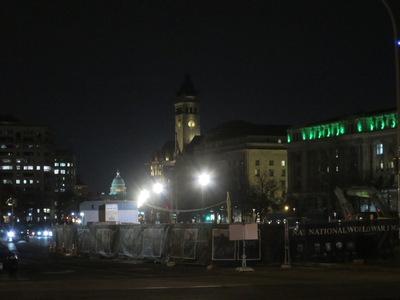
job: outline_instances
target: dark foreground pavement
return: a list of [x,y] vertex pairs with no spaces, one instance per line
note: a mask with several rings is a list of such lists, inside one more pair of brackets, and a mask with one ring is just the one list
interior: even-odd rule
[[203,266],[188,266],[184,265],[168,266],[164,264],[145,263],[129,260],[111,260],[71,257],[53,258],[37,267],[39,271],[32,267],[33,261],[22,261],[21,269],[17,277],[0,276],[0,299],[7,299],[198,299],[363,299],[400,299],[400,268],[389,262],[380,262],[360,264],[353,263],[343,264],[296,265],[289,268],[257,266],[253,266],[254,272],[240,272],[232,267],[221,267],[207,268]]

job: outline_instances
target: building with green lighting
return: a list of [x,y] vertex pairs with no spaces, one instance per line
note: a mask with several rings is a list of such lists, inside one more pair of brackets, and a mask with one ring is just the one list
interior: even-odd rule
[[381,191],[392,211],[397,209],[395,200],[396,184],[395,170],[397,115],[394,111],[389,111],[366,114],[351,115],[334,120],[308,126],[290,128],[287,133],[288,149],[288,199],[299,214],[311,210],[324,211],[328,216],[339,210],[334,195],[334,187],[347,188],[353,186],[372,186]]

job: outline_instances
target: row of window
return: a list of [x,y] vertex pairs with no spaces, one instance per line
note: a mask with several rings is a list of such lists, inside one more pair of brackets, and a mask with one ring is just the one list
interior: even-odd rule
[[[377,166],[377,170],[384,170],[385,167],[384,164],[383,160],[379,160]],[[392,161],[391,160],[388,164],[388,169],[394,169],[394,162]],[[335,166],[334,168],[334,172],[339,172],[339,166]],[[326,172],[328,173],[332,170],[331,169],[328,165],[326,168]]]
[[[40,182],[39,180],[29,179],[30,180],[24,179],[25,180],[17,179],[15,180],[15,184],[22,184],[20,183],[25,184],[39,184]],[[3,184],[13,184],[12,180],[8,179],[4,179],[2,180]]]
[[[17,149],[21,148],[26,149],[33,149],[42,147],[39,145],[27,144],[28,145],[11,144],[1,144],[0,147],[0,149],[12,149],[16,148]],[[24,147],[21,147],[22,146]]]
[[60,163],[56,162],[54,164],[55,167],[73,167],[73,163],[69,163],[61,162]]
[[197,107],[185,107],[179,106],[178,108],[177,106],[175,113],[178,114],[186,113],[187,114],[197,114]]
[[[268,163],[269,166],[274,166],[275,163],[274,160],[269,160]],[[255,166],[260,166],[261,163],[260,160],[255,160]],[[281,166],[284,167],[286,166],[286,162],[285,160],[281,160]]]
[[[14,168],[14,166],[10,165],[2,165],[4,166],[0,166],[0,170],[14,170]],[[35,168],[34,166],[23,166],[23,170],[34,170]],[[43,166],[43,171],[45,172],[49,172],[51,171],[51,167],[49,166]],[[17,170],[21,170],[21,166],[20,165],[16,165],[15,168]],[[38,171],[40,171],[42,168],[42,166],[36,166],[36,169]]]
[[61,170],[57,169],[55,169],[54,172],[54,174],[58,175],[59,174],[71,174],[74,173],[70,170],[59,169]]
[[[28,185],[36,184],[40,184],[40,180],[28,179],[16,179],[15,182],[17,185],[22,184]],[[2,182],[4,184],[13,184],[13,181],[10,179],[3,179]],[[64,177],[61,179],[64,181],[67,179]],[[64,182],[61,186],[65,186]]]

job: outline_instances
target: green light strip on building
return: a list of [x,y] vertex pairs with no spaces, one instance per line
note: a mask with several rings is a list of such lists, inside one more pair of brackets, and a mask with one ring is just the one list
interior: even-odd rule
[[[328,138],[338,136],[346,134],[346,129],[353,122],[354,127],[357,133],[366,132],[376,131],[388,129],[393,129],[397,127],[397,113],[393,113],[389,114],[380,115],[372,116],[362,117],[352,120],[354,121],[342,121],[331,123],[301,128],[294,131],[301,133],[301,140],[311,140],[324,138]],[[287,137],[288,144],[293,140],[293,130],[288,130]]]

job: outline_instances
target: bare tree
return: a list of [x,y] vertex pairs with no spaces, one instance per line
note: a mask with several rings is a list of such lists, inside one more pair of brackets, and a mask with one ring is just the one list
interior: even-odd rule
[[268,178],[267,171],[258,177],[257,178],[254,184],[249,184],[247,190],[247,198],[243,206],[243,214],[249,219],[253,221],[258,221],[263,222],[269,212],[281,211],[283,208],[285,203],[283,195],[283,188],[277,180],[272,180]]

